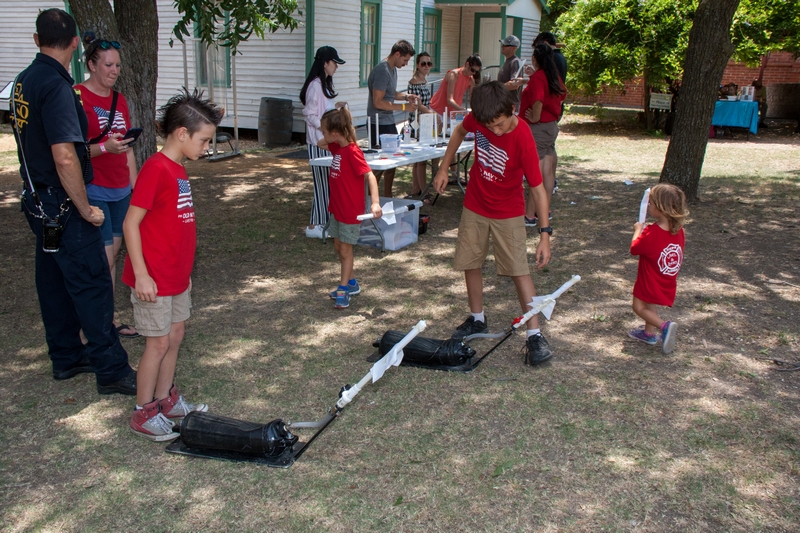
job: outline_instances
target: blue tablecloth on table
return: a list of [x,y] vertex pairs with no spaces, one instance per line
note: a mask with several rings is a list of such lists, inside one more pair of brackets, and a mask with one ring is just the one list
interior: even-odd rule
[[758,129],[758,102],[740,101],[717,101],[715,105],[715,110],[712,119],[712,125],[716,126],[739,127],[749,129],[751,133],[756,134]]

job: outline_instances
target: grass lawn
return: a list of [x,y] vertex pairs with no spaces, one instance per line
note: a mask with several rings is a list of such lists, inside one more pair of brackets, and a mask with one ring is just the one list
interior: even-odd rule
[[[544,331],[556,355],[551,362],[535,369],[522,365],[523,334],[511,338],[470,375],[392,367],[378,383],[368,385],[295,465],[287,470],[174,456],[128,431],[133,398],[97,395],[92,375],[83,374],[65,382],[53,381],[33,278],[33,239],[18,206],[19,181],[8,133],[0,133],[0,263],[4,282],[0,289],[0,531],[271,531],[479,531],[584,532],[610,531],[787,532],[800,528],[800,372],[784,372],[768,358],[800,361],[800,140],[778,126],[757,137],[710,141],[698,201],[690,206],[686,253],[675,306],[663,314],[680,325],[677,349],[670,356],[626,337],[638,321],[629,307],[637,260],[627,253],[642,191],[657,182],[668,140],[642,132],[629,112],[606,111],[601,118],[575,106],[562,123],[559,141],[559,191],[553,198],[552,264],[533,275],[540,293],[551,292],[576,273],[584,279],[560,299]],[[253,151],[233,160],[188,162],[198,222],[198,249],[193,278],[193,306],[175,380],[189,400],[207,402],[216,414],[252,421],[320,419],[343,385],[357,381],[368,371],[372,341],[390,329],[407,330],[422,318],[428,322],[425,337],[446,338],[468,313],[463,277],[450,269],[463,195],[452,185],[426,213],[431,215],[430,228],[417,244],[389,254],[358,246],[354,265],[363,290],[345,311],[334,310],[328,295],[338,280],[339,266],[331,244],[303,237],[311,202],[311,176],[307,162]],[[492,255],[484,267],[485,306],[491,331],[499,331],[520,313],[512,281],[497,276]],[[132,323],[128,290],[116,287],[117,319]],[[133,366],[137,364],[145,342],[125,339]],[[410,173],[400,172],[394,191],[399,197],[410,191]],[[531,229],[528,246],[531,259],[538,239]],[[473,342],[480,356],[494,343]],[[297,430],[304,441],[312,432]]]

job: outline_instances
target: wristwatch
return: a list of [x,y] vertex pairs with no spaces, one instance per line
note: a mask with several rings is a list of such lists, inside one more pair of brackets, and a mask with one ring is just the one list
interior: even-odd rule
[[538,230],[540,234],[543,233],[547,233],[551,235],[552,235],[553,231],[553,228],[550,226],[546,227],[543,227]]

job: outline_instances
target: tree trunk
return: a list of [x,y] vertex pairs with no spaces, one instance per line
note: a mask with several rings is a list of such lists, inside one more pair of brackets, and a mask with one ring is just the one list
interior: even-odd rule
[[127,44],[129,52],[122,57],[124,67],[117,88],[126,95],[131,114],[132,125],[144,128],[144,132],[135,146],[135,152],[139,169],[146,159],[157,151],[156,142],[156,90],[158,75],[158,33],[159,25],[156,0],[115,0],[115,10],[121,41]]
[[81,32],[92,31],[102,39],[119,41],[122,46],[120,53],[123,67],[115,88],[126,96],[130,111],[132,126],[141,127],[145,130],[137,142],[134,149],[139,168],[149,156],[156,152],[156,139],[155,116],[158,55],[158,20],[156,0],[116,0],[113,12],[109,0],[70,0],[70,6]]
[[695,14],[687,48],[680,102],[676,110],[673,131],[666,155],[660,181],[674,184],[683,190],[689,200],[696,200],[701,172],[718,89],[727,62],[734,50],[729,38],[732,20],[740,0],[701,0]]

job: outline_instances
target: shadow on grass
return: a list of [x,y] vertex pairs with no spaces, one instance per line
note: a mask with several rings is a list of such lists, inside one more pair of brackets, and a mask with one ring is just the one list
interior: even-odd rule
[[[687,249],[676,304],[663,314],[680,325],[680,344],[671,357],[625,336],[638,322],[629,308],[637,261],[627,253],[640,197],[653,175],[636,174],[630,187],[619,184],[619,170],[586,169],[586,158],[564,154],[554,203],[553,262],[533,276],[540,293],[551,292],[575,273],[584,279],[561,298],[545,331],[557,355],[551,363],[535,369],[522,366],[522,335],[510,339],[473,374],[453,374],[400,367],[366,389],[290,471],[174,457],[127,432],[131,398],[97,396],[88,374],[63,382],[51,381],[33,281],[33,243],[15,199],[19,176],[0,178],[1,260],[6,282],[0,290],[0,408],[3,412],[0,501],[10,530],[164,529],[190,532],[201,529],[295,531],[326,530],[570,531],[631,530],[645,523],[651,531],[790,530],[800,519],[796,493],[798,476],[798,387],[792,376],[779,377],[754,356],[764,351],[779,358],[796,357],[800,298],[791,287],[765,283],[771,279],[800,284],[796,176],[704,178],[687,227]],[[307,164],[248,155],[225,163],[189,163],[198,225],[198,249],[193,279],[193,308],[178,364],[177,382],[189,400],[208,402],[215,413],[252,421],[320,419],[344,383],[352,383],[367,373],[371,341],[389,329],[407,330],[422,318],[429,322],[425,336],[445,339],[468,312],[463,278],[450,268],[463,196],[452,185],[431,209],[431,228],[416,244],[393,254],[357,246],[355,268],[363,289],[346,311],[334,310],[327,294],[338,281],[339,265],[331,244],[303,237],[310,207],[311,179]],[[484,268],[485,308],[492,332],[507,326],[520,311],[512,281],[497,276],[492,255]],[[127,290],[117,287],[118,316],[131,320]],[[144,342],[125,341],[134,365]],[[408,174],[399,173],[398,189],[408,186]],[[483,354],[491,341],[473,345]],[[531,258],[538,239],[529,239]]]

